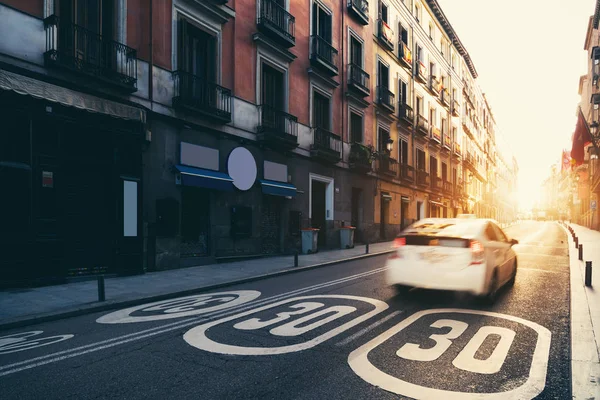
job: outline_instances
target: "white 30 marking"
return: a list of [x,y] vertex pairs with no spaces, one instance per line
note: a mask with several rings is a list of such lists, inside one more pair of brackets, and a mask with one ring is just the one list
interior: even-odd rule
[[[243,290],[241,291],[236,291],[196,295],[156,302],[132,307],[114,312],[103,316],[97,319],[96,322],[106,324],[130,323],[143,322],[162,320],[200,315],[240,305],[253,300],[259,297],[261,293],[253,290]],[[149,315],[130,315],[135,312],[149,312]],[[162,314],[154,314],[158,312],[162,312]],[[216,304],[209,306],[212,303]]]
[[[533,322],[513,316],[484,311],[455,309],[434,309],[417,312],[390,329],[352,352],[348,358],[348,363],[355,373],[367,382],[392,393],[417,399],[471,400],[475,399],[484,400],[526,399],[535,398],[544,390],[547,372],[551,339],[551,332],[546,328]],[[450,313],[482,315],[512,321],[523,325],[537,332],[537,340],[526,382],[514,389],[495,393],[474,393],[445,390],[422,386],[399,379],[380,370],[370,362],[368,355],[373,350],[426,315]],[[514,338],[514,332],[504,328],[494,327],[482,327],[465,347],[453,362],[456,367],[472,372],[489,374],[502,365]],[[474,360],[474,354],[483,342],[491,333],[500,335],[501,339],[493,353],[487,360]],[[440,342],[444,345],[449,334],[436,337],[437,348]],[[408,356],[419,357],[410,351],[411,347],[409,346]],[[406,355],[406,349],[401,353]]]
[[47,337],[42,337],[31,339],[29,338],[36,337],[44,332],[42,331],[29,331],[31,332],[26,332],[0,337],[0,355],[23,351],[56,343],[72,338],[74,335],[70,334]]
[[[289,353],[309,349],[361,323],[386,310],[388,306],[385,302],[368,298],[343,295],[318,295],[298,297],[289,299],[201,325],[194,328],[185,333],[184,340],[189,344],[199,349],[215,353],[239,355],[272,355]],[[321,300],[324,299],[345,299],[363,302],[373,305],[375,309],[328,331],[314,338],[302,343],[277,347],[243,347],[215,342],[207,336],[207,332],[210,328],[234,320],[293,302],[304,301],[290,306],[290,308],[301,308],[297,311],[278,313],[276,318],[266,321],[255,318],[248,319],[234,325],[234,328],[242,330],[252,330],[273,325],[273,324],[285,321],[292,315],[301,315],[321,308],[324,304],[305,300]],[[356,308],[347,306],[333,306],[305,316],[298,320],[289,322],[282,326],[271,329],[270,334],[281,336],[295,336],[305,333],[326,323],[339,318],[356,310]],[[334,313],[330,317],[300,328],[296,326],[326,313]]]
[[429,337],[437,343],[433,348],[427,349],[421,349],[418,344],[408,343],[401,347],[396,354],[405,359],[419,361],[433,361],[437,359],[451,346],[452,342],[450,339],[456,339],[468,328],[468,324],[461,321],[442,319],[433,323],[430,327],[438,328],[451,327],[450,333],[442,334],[433,334]]

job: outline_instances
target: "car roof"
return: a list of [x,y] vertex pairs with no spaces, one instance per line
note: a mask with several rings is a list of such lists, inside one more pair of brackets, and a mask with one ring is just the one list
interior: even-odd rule
[[460,227],[460,229],[452,229],[450,230],[456,230],[457,235],[460,232],[459,236],[463,236],[468,233],[475,235],[480,232],[488,222],[496,223],[493,220],[484,218],[426,218],[415,222],[400,233],[402,234],[419,233],[436,233],[451,226]]

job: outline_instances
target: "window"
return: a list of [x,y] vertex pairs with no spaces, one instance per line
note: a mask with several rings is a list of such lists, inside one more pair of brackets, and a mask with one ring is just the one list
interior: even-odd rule
[[[448,121],[444,118],[442,118],[441,121],[441,127],[442,133],[446,134],[447,132],[446,128],[447,122]],[[445,141],[448,139],[444,138],[444,142]]]
[[362,143],[363,139],[363,119],[362,115],[350,111],[350,138],[352,143]]
[[432,62],[430,64],[430,74],[432,77],[436,77],[437,76],[436,72],[436,64]]
[[390,138],[390,134],[389,129],[383,127],[379,127],[378,132],[378,150],[380,153],[389,154],[389,152],[386,145],[389,138]]
[[429,122],[432,127],[435,126],[436,116],[436,111],[434,108],[430,108],[429,118]]
[[325,129],[326,130],[330,130],[330,115],[331,117],[330,99],[327,97],[315,91],[313,94],[313,127]]
[[426,163],[425,165],[426,157],[425,152],[422,150],[417,148],[416,151],[416,166],[418,170],[425,171],[426,169]]
[[433,177],[437,177],[438,175],[438,163],[437,159],[433,156],[430,156],[430,169],[429,167],[430,175]]
[[423,116],[423,106],[424,100],[423,102],[423,97],[419,96],[417,96],[416,101],[416,110],[419,116]]
[[350,63],[358,66],[362,68],[363,66],[363,46],[361,42],[355,37],[351,34],[350,45]]
[[423,52],[422,48],[418,45],[416,45],[416,59],[421,62],[423,62],[424,55]]
[[331,14],[317,3],[313,3],[313,19],[312,34],[321,38],[325,40],[327,43],[331,44],[332,40],[332,18]]
[[433,23],[432,25],[430,22],[428,31],[429,33],[429,38],[432,40],[434,40],[434,32]]
[[388,89],[389,87],[389,67],[381,62],[380,60],[378,63],[378,86],[382,88]]
[[457,129],[456,127],[452,127],[452,130],[451,139],[453,143],[456,142],[457,142]]
[[457,93],[456,88],[453,88],[452,91],[452,99],[455,100],[457,99]]
[[419,4],[415,4],[415,18],[419,23],[420,19],[421,12]]
[[403,106],[404,105],[408,104],[408,98],[409,100],[408,92],[408,88],[407,83],[401,80],[399,80],[399,92],[398,96],[399,104]]
[[404,28],[400,23],[399,26],[399,39],[404,45],[408,46],[409,44],[409,37],[408,30]]
[[263,105],[267,105],[277,109],[282,109],[284,102],[284,77],[283,73],[264,63],[262,65],[262,77],[261,81],[262,85],[261,90],[261,101]]
[[400,139],[399,142],[399,158],[400,164],[405,165],[409,165],[409,150],[408,143],[405,139]]
[[458,177],[457,170],[456,168],[453,168],[452,175],[452,181],[453,185],[457,186],[457,181]]
[[382,3],[381,4],[381,19],[387,24],[389,24],[388,8],[386,4]]
[[203,82],[215,82],[217,78],[217,39],[212,35],[196,27],[182,17],[179,21],[180,33],[178,39],[179,43],[178,60],[178,69],[189,73],[196,77],[193,81],[198,83],[194,86],[201,86]]
[[443,181],[447,181],[448,180],[448,176],[447,172],[448,172],[447,164],[444,162],[442,162],[441,176]]

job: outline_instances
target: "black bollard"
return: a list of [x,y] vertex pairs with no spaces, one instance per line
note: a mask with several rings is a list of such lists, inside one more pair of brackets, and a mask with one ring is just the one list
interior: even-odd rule
[[298,267],[298,250],[295,250],[294,253],[294,267]]
[[582,261],[583,261],[583,245],[581,244],[579,244],[579,260]]
[[98,301],[103,302],[101,301],[105,301],[105,284],[104,277],[103,275],[99,275],[97,279],[98,289]]
[[576,250],[577,249],[579,245],[578,237],[576,235],[574,238],[575,246]]
[[369,244],[368,242],[366,243],[365,254],[367,254],[369,253]]
[[585,276],[585,286],[590,287],[592,286],[592,261],[586,261]]

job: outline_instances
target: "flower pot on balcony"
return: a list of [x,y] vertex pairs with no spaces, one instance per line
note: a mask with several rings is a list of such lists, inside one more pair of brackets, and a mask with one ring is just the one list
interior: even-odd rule
[[308,228],[306,229],[302,229],[302,250],[303,254],[310,254],[318,252],[318,245],[317,245],[319,229],[315,228]]
[[347,226],[345,226],[340,228],[340,238],[341,248],[344,249],[349,249],[354,248],[354,239],[355,227]]

